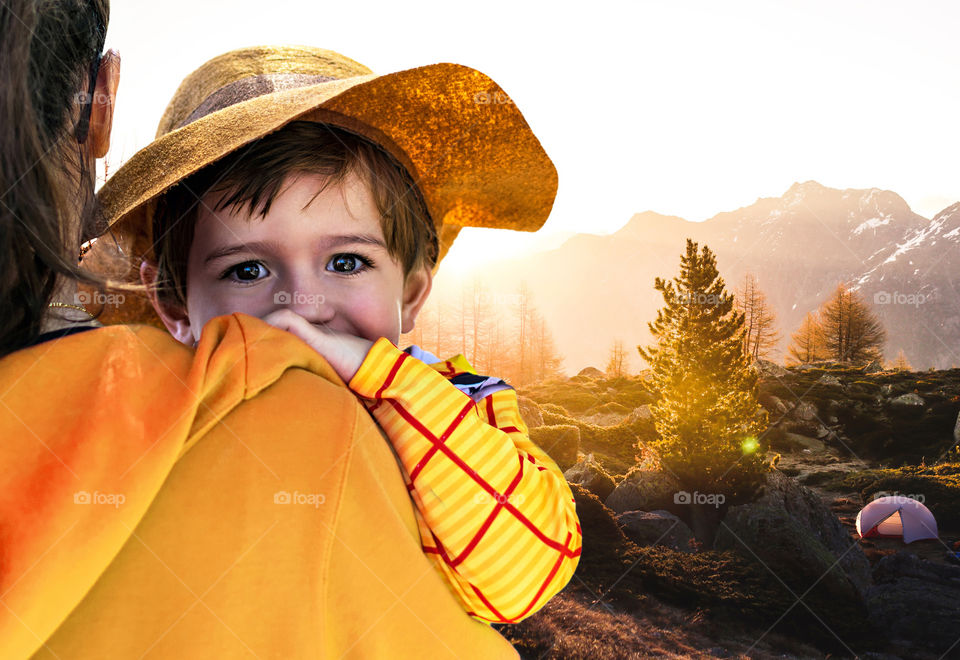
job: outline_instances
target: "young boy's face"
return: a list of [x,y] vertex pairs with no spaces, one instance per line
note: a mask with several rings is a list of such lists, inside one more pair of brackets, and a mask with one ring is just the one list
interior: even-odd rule
[[187,307],[185,311],[154,304],[164,323],[177,339],[192,346],[208,319],[238,311],[261,318],[276,310],[287,307],[316,325],[375,341],[384,336],[396,344],[401,333],[409,332],[430,290],[433,277],[427,268],[411,273],[405,284],[402,268],[387,252],[375,201],[367,184],[351,172],[340,186],[331,185],[313,199],[324,180],[321,175],[301,174],[284,182],[265,217],[251,217],[248,207],[238,213],[229,208],[212,212],[222,192],[204,197],[189,252],[187,274]]

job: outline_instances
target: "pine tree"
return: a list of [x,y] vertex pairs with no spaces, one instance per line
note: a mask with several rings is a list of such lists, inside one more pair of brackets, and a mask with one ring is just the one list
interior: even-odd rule
[[723,279],[719,277],[715,257],[706,244],[698,255],[698,244],[687,238],[686,255],[681,257],[681,275],[668,283],[657,276],[654,287],[663,295],[665,306],[658,311],[656,322],[647,323],[658,345],[637,349],[653,370],[652,389],[658,400],[650,407],[659,437],[655,445],[664,469],[677,477],[682,489],[713,501],[699,502],[691,495],[690,505],[682,509],[698,540],[710,548],[720,522],[728,506],[756,499],[770,465],[764,458],[765,448],[762,435],[768,424],[767,414],[757,402],[757,372],[751,368],[742,348],[744,315],[733,309],[734,297],[726,293]]
[[607,376],[613,378],[618,378],[623,376],[627,373],[626,358],[626,353],[622,340],[616,339],[613,344],[610,351],[608,363],[605,370]]
[[780,334],[775,328],[776,316],[772,306],[768,302],[764,293],[759,287],[757,280],[750,272],[744,275],[743,285],[735,293],[736,309],[744,314],[743,350],[745,355],[754,360],[767,358],[770,352],[778,343],[780,339]]
[[912,371],[913,369],[905,355],[903,349],[900,349],[895,359],[892,363],[888,363],[887,368],[898,371]]
[[474,277],[472,281],[465,279],[439,287],[436,279],[433,293],[421,310],[413,330],[400,336],[398,345],[415,344],[443,359],[461,353],[478,373],[490,376],[496,375],[512,385],[522,386],[527,384],[566,377],[563,367],[564,358],[559,352],[548,323],[536,307],[533,295],[526,282],[521,282],[519,294],[504,294],[487,290],[480,278]]
[[836,288],[831,298],[822,305],[820,315],[825,338],[825,344],[831,358],[839,362],[848,362],[858,365],[882,358],[882,346],[886,339],[886,332],[867,306],[858,292],[848,289],[842,282]]
[[545,319],[537,312],[535,355],[537,359],[537,382],[541,382],[565,378],[562,366],[564,359],[558,352],[552,334],[547,326]]
[[472,327],[472,346],[469,360],[473,365],[479,360],[480,348],[487,334],[486,327],[489,320],[489,304],[488,295],[484,288],[482,279],[478,276],[474,276],[472,283],[472,302],[470,312]]
[[530,291],[525,280],[522,280],[519,288],[517,314],[518,312],[518,331],[519,337],[518,341],[519,357],[519,374],[516,380],[517,385],[524,385],[531,380],[528,371],[527,359],[529,338],[530,312]]
[[788,366],[813,362],[819,360],[825,360],[829,357],[826,345],[826,338],[817,312],[809,312],[804,318],[799,329],[791,335],[792,343],[789,347],[786,363]]

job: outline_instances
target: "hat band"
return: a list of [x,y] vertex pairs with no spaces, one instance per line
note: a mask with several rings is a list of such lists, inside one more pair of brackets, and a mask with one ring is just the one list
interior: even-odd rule
[[338,80],[331,76],[285,73],[263,74],[241,79],[219,88],[208,96],[183,120],[175,126],[174,130],[181,128],[207,115],[225,108],[266,94]]

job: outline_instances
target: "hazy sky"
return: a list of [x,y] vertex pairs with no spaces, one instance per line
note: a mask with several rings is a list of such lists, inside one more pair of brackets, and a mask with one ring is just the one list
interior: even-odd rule
[[[107,43],[121,52],[122,74],[110,160],[112,168],[153,139],[159,118],[181,79],[211,57],[237,47],[261,44],[306,44],[336,50],[381,74],[447,60],[477,68],[496,80],[518,106],[558,168],[560,185],[553,212],[540,234],[576,231],[602,234],[617,230],[636,212],[651,210],[697,220],[753,203],[758,197],[779,196],[794,182],[812,179],[836,188],[886,188],[901,194],[916,212],[928,217],[960,199],[960,52],[956,47],[960,2],[794,1],[723,2],[665,1],[562,3],[507,1],[461,4],[446,2],[347,2],[215,0],[114,0]],[[496,246],[517,249],[539,235],[465,229],[450,253],[462,264]]]

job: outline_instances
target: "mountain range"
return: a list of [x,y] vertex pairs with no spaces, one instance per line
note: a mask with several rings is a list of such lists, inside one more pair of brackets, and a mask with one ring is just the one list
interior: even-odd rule
[[793,184],[781,197],[759,199],[754,204],[698,222],[648,211],[634,215],[621,229],[609,235],[574,234],[556,248],[485,265],[482,270],[484,285],[494,292],[515,292],[520,280],[526,281],[565,358],[565,369],[570,375],[589,365],[604,369],[614,339],[621,339],[631,355],[633,370],[644,367],[634,347],[653,342],[647,326],[664,302],[653,286],[655,277],[670,279],[677,276],[687,237],[712,249],[729,293],[742,284],[745,274],[751,273],[773,308],[781,340],[767,358],[782,364],[792,334],[808,312],[816,310],[842,281],[859,292],[888,332],[883,356],[891,361],[901,348],[914,369],[947,369],[960,363],[960,201],[928,219],[912,211],[904,199],[892,191],[877,189],[834,189],[811,181]]

